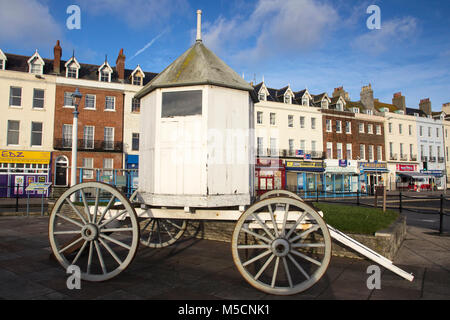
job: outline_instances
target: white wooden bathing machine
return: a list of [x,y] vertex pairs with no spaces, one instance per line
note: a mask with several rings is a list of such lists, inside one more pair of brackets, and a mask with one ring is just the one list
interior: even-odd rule
[[255,100],[253,88],[197,39],[195,44],[155,78],[135,96],[141,99],[141,113],[138,199],[148,205],[170,207],[219,207],[242,206],[251,204],[254,191],[254,130],[253,104]]

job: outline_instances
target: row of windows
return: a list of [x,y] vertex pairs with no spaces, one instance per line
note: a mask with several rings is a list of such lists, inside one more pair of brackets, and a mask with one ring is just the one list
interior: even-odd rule
[[[423,126],[419,126],[419,133],[420,137],[423,137],[424,135],[424,130]],[[428,137],[432,137],[432,128],[430,127],[427,128]],[[439,138],[440,136],[440,128],[436,128],[436,138]],[[446,133],[446,138],[447,136],[447,131]]]
[[[84,149],[94,149],[95,126],[84,126],[83,133],[83,145]],[[72,124],[64,124],[62,128],[62,148],[72,148],[72,131],[73,127]],[[114,150],[114,132],[115,128],[111,127],[104,127],[104,149],[109,150]],[[139,133],[132,133],[132,151],[139,151]]]
[[[411,136],[413,135],[413,127],[412,125],[408,125],[408,135]],[[388,123],[388,131],[391,135],[393,132],[393,125],[392,123]],[[398,124],[398,134],[403,134],[403,124]]]
[[[271,125],[275,126],[277,122],[276,119],[276,113],[270,113],[270,125]],[[257,113],[257,124],[263,124],[263,112],[259,111]],[[293,128],[294,126],[294,116],[292,115],[288,115],[288,127]],[[300,116],[299,119],[299,127],[302,128],[306,128],[306,126],[305,121],[306,121],[304,116]],[[311,129],[316,129],[316,118],[312,116],[311,120],[310,125],[311,123]]]
[[413,144],[409,144],[409,158],[407,152],[406,154],[405,144],[400,142],[399,147],[400,155],[399,159],[398,156],[394,151],[394,143],[390,141],[389,146],[389,150],[390,160],[401,160],[405,161],[407,160],[414,161],[416,160],[414,152],[414,146]]
[[[440,146],[436,146],[436,155],[434,152],[434,147],[430,145],[431,146],[428,146],[428,157],[432,158],[436,156],[435,155],[439,158],[441,158],[442,154],[441,153],[441,148]],[[427,155],[425,153],[425,147],[424,145],[420,145],[420,150],[421,158],[423,158],[427,157]],[[448,158],[448,155],[447,156]]]
[[[306,140],[300,140],[299,143],[299,148],[296,148],[294,139],[289,139],[288,142],[289,148],[289,152],[292,153],[297,149],[297,150],[310,151],[315,152],[317,147],[317,141],[313,140],[312,140],[310,145],[310,149],[307,149]],[[270,150],[274,152],[279,150],[278,149],[277,138],[270,138],[270,147],[269,145]],[[264,149],[264,139],[261,137],[257,137],[257,148],[259,155]]]
[[[21,87],[10,87],[10,92],[9,105],[12,107],[22,107],[22,96],[23,92]],[[33,109],[44,109],[45,94],[45,90],[41,89],[33,88],[33,101],[32,105]],[[96,110],[96,95],[92,94],[85,94],[84,97],[85,105],[85,109],[89,109]],[[106,110],[115,111],[115,96],[105,96],[105,102],[104,109]],[[73,107],[74,105],[72,96],[73,92],[64,92],[64,106],[68,107]],[[131,112],[140,112],[140,100],[133,98],[132,101]]]
[[[344,159],[344,151],[345,153],[345,159],[349,160],[353,159],[352,156],[352,152],[353,144],[349,143],[345,145],[345,151],[342,143],[336,143],[336,154],[333,153],[333,142],[327,142],[326,151],[328,159]],[[363,160],[375,161],[374,160],[382,161],[382,146],[376,146],[376,154],[374,153],[375,149],[375,145],[368,145],[366,154],[366,145],[360,143],[359,148],[360,146],[359,159]]]
[[[367,132],[368,134],[372,134],[374,133],[373,128],[373,124],[367,124],[367,131],[366,131],[364,123],[359,123],[358,126],[359,133],[363,133]],[[343,132],[342,121],[340,120],[336,120],[335,123],[336,129],[336,133],[341,133]],[[345,133],[350,134],[352,133],[351,125],[351,121],[345,121]],[[328,132],[332,132],[332,120],[327,119],[326,122],[326,131]],[[377,136],[382,134],[381,125],[376,125],[375,128]]]
[[[20,87],[10,87],[10,94],[9,105],[13,107],[22,107],[22,88]],[[33,102],[32,107],[35,109],[43,109],[44,107],[45,94],[45,90],[41,89],[35,89],[37,88],[33,89]]]
[[[94,168],[94,159],[92,158],[83,158],[82,165],[84,169],[83,172],[83,179],[94,179],[94,170],[89,170],[89,168]],[[113,169],[114,167],[114,159],[110,158],[104,158],[103,161],[103,169],[102,175],[107,176],[111,176],[113,175],[113,171],[107,169]]]
[[[7,129],[7,145],[17,146],[20,145],[20,120],[8,120]],[[42,142],[43,124],[42,122],[31,122],[31,141],[30,146],[37,147],[42,146]]]

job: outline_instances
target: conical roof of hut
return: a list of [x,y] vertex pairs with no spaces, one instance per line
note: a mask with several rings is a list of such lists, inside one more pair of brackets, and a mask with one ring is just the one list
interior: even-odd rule
[[249,91],[253,95],[253,87],[241,77],[202,43],[202,41],[198,41],[170,65],[145,86],[141,91],[136,94],[135,98],[141,98],[158,88],[180,87],[184,86],[203,85],[213,85],[240,90]]

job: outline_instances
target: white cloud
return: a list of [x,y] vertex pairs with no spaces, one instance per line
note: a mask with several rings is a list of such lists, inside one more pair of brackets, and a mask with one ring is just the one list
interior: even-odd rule
[[10,44],[22,45],[27,48],[34,47],[36,48],[54,45],[56,39],[60,39],[62,35],[63,25],[57,23],[50,13],[48,6],[41,3],[36,0],[15,0],[13,1],[2,1],[0,13],[0,38],[2,42],[7,42]]
[[407,40],[411,40],[417,36],[418,28],[418,21],[413,17],[403,17],[405,18],[386,21],[381,20],[381,29],[369,31],[366,33],[356,38],[352,44],[356,48],[373,55],[377,55],[395,47],[400,44],[404,44]]
[[161,22],[175,14],[178,14],[185,11],[189,6],[186,0],[113,0],[79,0],[78,2],[81,6],[81,10],[97,15],[101,15],[106,13],[115,15],[119,19],[124,19],[127,24],[131,27],[136,28],[142,27],[151,24],[149,23],[156,24]]
[[203,37],[206,45],[215,51],[224,51],[224,48],[237,49],[241,51],[234,58],[250,61],[295,51],[305,51],[309,49],[324,45],[327,33],[338,20],[338,13],[333,7],[324,2],[311,0],[259,0],[250,16],[240,16],[230,19],[219,17],[214,23],[205,25],[206,32]]

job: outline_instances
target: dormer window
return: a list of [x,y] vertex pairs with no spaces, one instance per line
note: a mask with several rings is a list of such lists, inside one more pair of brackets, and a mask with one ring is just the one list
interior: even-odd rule
[[339,101],[336,106],[336,109],[339,111],[343,111],[343,106],[342,102]]
[[65,65],[66,69],[66,77],[69,78],[78,78],[80,66],[78,62],[74,56],[72,56],[72,58],[68,61],[67,61]]
[[138,65],[132,73],[130,77],[131,77],[131,81],[132,85],[142,86],[143,84],[143,80],[145,77],[145,75],[139,65]]
[[142,85],[142,77],[138,75],[134,75],[136,76],[133,76],[133,85],[140,85],[138,86]]
[[259,93],[259,101],[266,101],[266,94],[264,92],[260,92],[262,93]]
[[415,117],[419,117],[419,113],[414,113],[414,115]]
[[359,113],[360,112],[359,108],[353,108],[353,113]]
[[289,94],[285,94],[284,97],[284,103],[287,104],[291,104],[291,96]]
[[5,70],[5,60],[1,59],[0,60],[0,70]]
[[308,97],[303,97],[302,100],[302,105],[305,106],[309,106],[309,101]]
[[369,115],[373,115],[373,111],[371,110],[366,110],[366,114]]
[[111,82],[111,76],[113,71],[111,67],[109,65],[107,61],[105,61],[105,63],[98,69],[99,75],[99,81],[104,82]]
[[42,75],[43,73],[43,68],[45,64],[43,60],[38,53],[37,49],[35,53],[28,61],[29,69],[29,73],[38,75]]
[[324,109],[328,109],[328,101],[326,100],[322,100],[321,104],[321,108]]
[[404,111],[402,110],[397,110],[396,113],[399,114],[404,115]]

